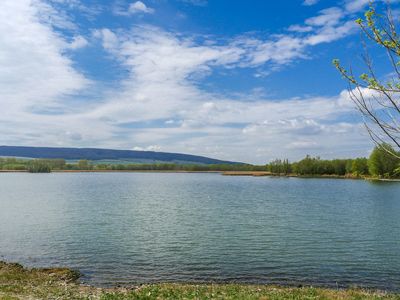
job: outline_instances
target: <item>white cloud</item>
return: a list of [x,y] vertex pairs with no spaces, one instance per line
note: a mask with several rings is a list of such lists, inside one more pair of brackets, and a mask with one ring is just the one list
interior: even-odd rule
[[304,54],[305,46],[302,38],[292,36],[282,35],[270,40],[262,40],[250,38],[244,39],[240,39],[233,44],[246,50],[246,60],[241,63],[242,66],[255,66],[264,64],[268,62],[280,65],[286,64],[297,58],[303,58],[307,56]]
[[298,48],[302,51],[308,46],[314,46],[323,43],[327,43],[335,41],[354,33],[357,26],[353,20],[345,20],[348,12],[338,7],[331,7],[320,11],[318,15],[305,20],[304,25],[292,25],[287,29],[290,31],[307,34],[301,38],[302,47]]
[[137,146],[133,147],[133,149],[131,150],[140,151],[161,151],[162,148],[158,145],[152,145],[144,147]]
[[336,7],[332,7],[327,9],[321,10],[318,16],[312,17],[305,20],[305,24],[311,26],[333,26],[339,23],[340,20],[344,17],[344,13],[340,8]]
[[364,9],[372,2],[372,3],[377,2],[382,2],[388,4],[399,2],[399,0],[377,0],[373,1],[369,0],[346,0],[345,7],[346,11],[349,13],[356,13]]
[[118,40],[116,35],[110,30],[105,28],[106,29],[96,30],[93,33],[94,37],[101,39],[103,47],[107,50],[111,51],[117,47],[118,45]]
[[328,43],[345,37],[351,34],[355,31],[356,27],[355,22],[343,20],[346,15],[341,8],[333,7],[327,9],[321,10],[317,16],[306,19],[304,25],[300,25],[296,24],[289,27],[288,30],[293,33],[272,36],[271,38],[264,40],[245,37],[238,39],[233,45],[246,50],[246,60],[242,62],[242,66],[247,65],[258,66],[269,62],[278,65],[282,65],[290,63],[294,60],[300,58],[308,58],[307,51],[309,47],[324,43]]
[[116,3],[113,10],[114,14],[122,16],[131,16],[137,14],[152,14],[156,11],[152,8],[147,6],[144,2],[140,1],[137,1],[130,3],[128,7],[126,7],[123,3],[119,2]]
[[[35,16],[44,24],[54,27],[72,30],[76,30],[78,28],[71,18],[66,12],[65,10],[61,9],[54,5],[53,6],[51,1],[33,0],[28,1],[22,0],[21,5],[24,6],[29,5],[35,8]],[[54,1],[58,4],[64,1]]]
[[318,15],[306,19],[303,24],[294,24],[288,27],[289,34],[274,35],[264,40],[245,36],[238,39],[232,44],[246,51],[245,58],[241,63],[242,66],[258,66],[267,63],[271,63],[277,66],[290,63],[296,59],[302,58],[303,59],[309,58],[307,51],[310,46],[314,46],[319,44],[332,42],[338,40],[354,33],[357,27],[354,21],[347,20],[348,12],[338,7],[332,7],[319,11]]
[[63,96],[77,92],[87,86],[89,82],[85,77],[74,69],[72,61],[62,54],[69,47],[68,43],[52,30],[51,25],[43,22],[43,17],[47,20],[52,19],[46,17],[45,13],[52,13],[52,10],[45,9],[45,12],[41,11],[43,4],[37,1],[21,0],[19,1],[5,0],[0,2],[0,101],[4,112],[10,112],[16,109],[41,109],[40,105],[54,106]]
[[83,36],[79,35],[75,36],[74,36],[72,40],[68,46],[68,48],[75,50],[78,49],[83,48],[89,45],[89,42]]
[[301,33],[310,32],[314,30],[315,29],[311,26],[294,25],[291,25],[288,29],[289,31],[298,32],[303,32]]
[[347,11],[352,13],[355,12],[362,10],[365,6],[371,2],[370,0],[347,0],[347,2],[345,6],[345,8]]
[[320,1],[318,0],[304,0],[303,5],[307,6],[311,6],[316,4]]
[[154,11],[153,9],[148,7],[141,1],[137,1],[135,2],[130,4],[128,12],[130,13],[128,14],[145,13],[153,13]]
[[356,27],[355,23],[352,21],[347,21],[346,23],[339,25],[341,26],[331,27],[324,27],[318,31],[314,34],[309,36],[305,39],[305,44],[313,46],[318,44],[331,42],[347,36],[355,31]]

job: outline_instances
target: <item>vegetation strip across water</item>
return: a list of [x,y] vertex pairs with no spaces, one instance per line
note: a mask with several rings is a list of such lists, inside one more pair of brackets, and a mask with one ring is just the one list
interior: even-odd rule
[[224,175],[240,175],[257,176],[280,175],[289,176],[343,178],[366,178],[387,179],[400,178],[400,152],[395,156],[390,154],[396,152],[389,144],[385,144],[375,147],[369,158],[342,159],[324,160],[317,157],[311,157],[307,155],[305,158],[297,162],[290,163],[287,159],[277,159],[265,165],[237,164],[189,164],[167,163],[137,163],[117,161],[110,163],[102,160],[98,161],[80,160],[72,162],[68,162],[64,159],[36,159],[0,158],[0,172],[15,171],[27,171],[33,173],[48,173],[52,171],[81,171],[85,172],[90,171],[94,172],[113,171],[161,171],[184,172],[224,172]]
[[108,300],[129,299],[400,299],[400,295],[378,291],[370,291],[358,289],[338,290],[308,287],[282,287],[262,285],[227,284],[174,284],[170,283],[145,285],[128,288],[114,288],[108,289],[85,286],[78,283],[79,273],[65,268],[37,269],[27,269],[19,264],[13,263],[0,262],[0,299],[100,299]]

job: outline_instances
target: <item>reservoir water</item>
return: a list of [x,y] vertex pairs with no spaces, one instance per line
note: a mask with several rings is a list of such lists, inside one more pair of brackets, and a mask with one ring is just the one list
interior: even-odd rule
[[110,286],[155,282],[226,282],[298,284],[333,286],[358,286],[400,291],[400,183],[376,183],[358,180],[280,178],[262,177],[229,177],[216,174],[132,173],[71,173],[33,174],[17,173],[13,174],[0,174],[0,260],[15,261],[30,266],[46,267],[53,266],[68,266],[79,270],[84,274],[82,281],[93,285]]

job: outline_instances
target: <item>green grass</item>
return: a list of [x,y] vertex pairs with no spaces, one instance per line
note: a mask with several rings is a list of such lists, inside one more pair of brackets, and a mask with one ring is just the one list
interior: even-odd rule
[[326,289],[309,287],[295,288],[260,285],[222,284],[154,284],[130,288],[102,289],[80,285],[77,281],[79,274],[66,268],[38,269],[27,269],[18,264],[0,262],[0,299],[4,300],[25,299],[95,299],[108,300],[141,299],[151,300],[162,299],[235,299],[239,300],[262,299],[274,300],[287,299],[341,299],[345,300],[350,299],[400,299],[400,295],[381,292],[367,291],[358,289],[340,290]]

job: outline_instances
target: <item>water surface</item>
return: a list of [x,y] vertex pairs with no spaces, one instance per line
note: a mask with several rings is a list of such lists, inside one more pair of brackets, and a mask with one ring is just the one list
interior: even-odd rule
[[0,259],[20,262],[29,266],[66,266],[78,269],[84,274],[83,282],[103,286],[168,281],[202,282],[207,281],[224,282],[228,281],[253,283],[308,284],[330,286],[345,286],[354,285],[400,291],[400,183],[372,183],[360,180],[312,179],[253,177],[228,177],[217,174],[108,173],[20,174],[0,174]]

